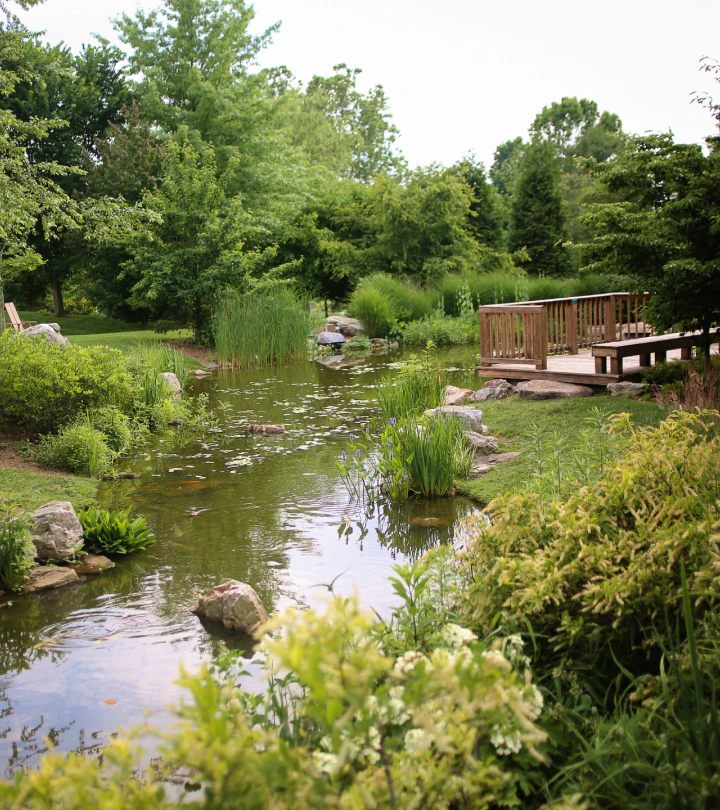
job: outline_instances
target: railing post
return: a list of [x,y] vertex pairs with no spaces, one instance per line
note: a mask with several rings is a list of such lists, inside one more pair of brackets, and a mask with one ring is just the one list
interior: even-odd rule
[[609,295],[605,303],[603,331],[602,340],[599,342],[609,342],[617,339],[616,300],[614,295]]
[[534,313],[534,332],[535,354],[535,366],[537,370],[543,370],[547,368],[548,332],[547,310],[546,306],[542,306],[539,310]]
[[577,354],[579,350],[578,339],[578,304],[577,299],[574,299],[566,304],[566,337],[568,350],[570,354]]
[[489,317],[488,314],[483,312],[481,308],[478,311],[479,318],[480,346],[480,357],[483,358],[489,357],[486,334],[485,323],[485,319]]

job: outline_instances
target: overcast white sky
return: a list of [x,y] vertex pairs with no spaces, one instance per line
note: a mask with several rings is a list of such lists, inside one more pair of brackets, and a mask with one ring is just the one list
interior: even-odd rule
[[[401,137],[399,144],[412,165],[439,162],[449,164],[471,151],[489,165],[495,147],[504,140],[525,134],[537,111],[565,95],[592,98],[603,108],[619,114],[627,132],[674,130],[677,140],[698,142],[712,131],[712,120],[706,110],[690,102],[691,91],[710,90],[720,101],[720,86],[697,68],[701,56],[720,59],[720,0],[607,0],[591,3],[581,0],[272,0],[257,0],[255,28],[258,32],[280,19],[282,27],[262,59],[263,66],[284,64],[301,79],[330,74],[336,62],[362,68],[361,89],[383,84]],[[44,4],[20,16],[31,29],[46,30],[49,42],[63,40],[75,49],[96,33],[116,41],[110,17],[157,5],[157,0],[45,0]]]

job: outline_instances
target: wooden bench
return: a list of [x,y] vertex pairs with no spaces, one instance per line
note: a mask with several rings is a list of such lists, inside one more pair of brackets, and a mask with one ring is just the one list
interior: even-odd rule
[[[681,359],[689,360],[692,347],[699,345],[703,333],[699,332],[675,333],[633,339],[621,340],[593,345],[592,354],[595,359],[595,374],[607,374],[607,360],[610,359],[610,373],[614,375],[622,375],[624,358],[638,355],[640,367],[650,367],[650,354],[655,355],[655,363],[666,361],[668,351],[674,349],[681,349]],[[720,329],[713,329],[711,333],[711,342],[720,341]]]
[[34,325],[37,321],[22,321],[19,316],[13,302],[6,302],[4,305],[5,310],[7,311],[12,328],[16,331],[22,331],[25,325]]

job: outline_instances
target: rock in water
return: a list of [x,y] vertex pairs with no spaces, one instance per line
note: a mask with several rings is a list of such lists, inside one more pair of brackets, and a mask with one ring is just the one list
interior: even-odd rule
[[533,380],[525,382],[518,383],[517,390],[520,399],[529,400],[544,400],[553,399],[591,396],[593,392],[591,388],[587,386],[578,385],[545,380]]
[[346,338],[338,332],[322,332],[318,334],[316,341],[317,345],[324,346],[331,346],[338,347],[342,345],[346,342]]
[[628,382],[618,382],[607,385],[607,389],[608,393],[616,397],[641,394],[648,388],[644,383]]
[[83,545],[83,531],[82,526],[70,502],[52,501],[40,507],[33,512],[31,519],[32,523],[30,530],[38,559],[44,561],[60,561],[73,558]]
[[331,333],[334,331],[339,333],[346,337],[355,337],[363,332],[363,327],[360,321],[353,318],[337,316],[332,316],[326,319],[326,330]]
[[435,409],[425,410],[425,415],[438,417],[453,418],[457,419],[460,423],[464,430],[478,432],[482,432],[482,412],[473,406],[443,406]]
[[229,581],[214,588],[204,596],[200,597],[199,602],[193,613],[210,621],[221,622],[226,629],[243,632],[252,635],[268,621],[268,616],[262,603],[256,592],[250,585],[234,580]]
[[284,425],[267,425],[251,424],[246,426],[246,430],[251,433],[266,435],[279,435],[284,434],[286,429]]
[[79,562],[69,564],[70,568],[79,574],[100,574],[104,571],[115,567],[115,563],[103,555],[91,554],[82,555]]
[[457,406],[462,405],[473,392],[469,389],[460,388],[449,384],[446,389],[444,406]]
[[[18,336],[43,336],[48,344],[56,344],[65,346],[70,345],[70,341],[65,337],[61,335],[57,324],[38,324],[29,327],[15,334]],[[55,327],[58,327],[56,331]]]
[[172,372],[164,372],[160,374],[161,377],[171,389],[174,396],[179,397],[182,395],[182,387],[176,375]]
[[49,566],[36,566],[29,571],[29,581],[23,591],[25,593],[32,593],[60,587],[70,584],[78,580],[78,576],[76,572],[70,568]]
[[470,396],[471,400],[477,402],[499,400],[506,398],[515,392],[515,387],[506,380],[502,379],[494,379],[485,383],[481,390],[473,392]]

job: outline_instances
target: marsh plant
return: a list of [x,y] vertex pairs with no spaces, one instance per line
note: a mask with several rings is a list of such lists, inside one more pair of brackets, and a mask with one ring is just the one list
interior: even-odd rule
[[446,386],[445,376],[435,363],[434,353],[435,345],[432,341],[428,341],[421,356],[413,355],[405,365],[400,368],[394,380],[385,381],[376,394],[386,424],[390,419],[405,420],[422,414],[425,410],[435,408],[443,404]]
[[236,368],[247,368],[265,366],[280,362],[306,359],[309,353],[309,333],[311,325],[310,307],[297,299],[291,291],[284,287],[276,286],[271,288],[244,294],[233,292],[225,293],[218,302],[213,317],[213,325],[218,362],[223,365]]
[[0,498],[0,587],[8,591],[21,591],[27,581],[29,569],[34,565],[35,551],[28,528],[28,520],[19,503],[11,499],[7,500]]

